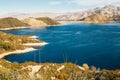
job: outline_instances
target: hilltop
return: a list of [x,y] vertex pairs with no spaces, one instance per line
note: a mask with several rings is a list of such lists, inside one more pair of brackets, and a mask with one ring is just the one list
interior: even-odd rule
[[30,26],[28,24],[24,23],[21,21],[15,18],[9,17],[7,18],[1,18],[0,21],[0,28],[8,28],[17,27],[21,27]]

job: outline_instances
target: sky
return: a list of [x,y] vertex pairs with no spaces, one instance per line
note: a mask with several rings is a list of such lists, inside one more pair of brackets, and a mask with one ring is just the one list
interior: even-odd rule
[[44,12],[50,12],[59,13],[70,12],[74,12],[83,10],[91,8],[99,7],[111,4],[114,5],[120,5],[120,0],[0,0],[0,14],[15,13],[15,12],[20,13],[29,13]]

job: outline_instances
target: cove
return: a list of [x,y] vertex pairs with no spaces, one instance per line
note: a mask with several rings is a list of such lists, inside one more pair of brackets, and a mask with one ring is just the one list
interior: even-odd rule
[[48,43],[50,43],[45,46],[41,47],[34,47],[39,50],[33,52],[29,52],[24,54],[12,55],[5,57],[5,59],[10,60],[8,61],[22,63],[28,61],[34,61],[40,63],[49,62],[56,63],[71,62],[76,64],[81,65],[84,63],[86,63],[91,66],[93,65],[97,67],[97,68],[108,69],[120,69],[120,27],[120,23],[110,23],[99,25],[92,24],[76,23],[71,23],[69,24],[58,26],[53,26],[42,29],[29,29],[11,30],[5,31],[5,32],[14,34],[19,35],[34,35],[38,36],[38,39],[42,40]]

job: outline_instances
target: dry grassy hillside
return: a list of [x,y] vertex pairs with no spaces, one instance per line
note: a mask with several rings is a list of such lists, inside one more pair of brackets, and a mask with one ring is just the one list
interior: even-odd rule
[[21,27],[30,26],[28,24],[24,23],[17,19],[15,18],[10,17],[6,18],[1,18],[0,21],[0,28],[6,28],[17,27]]
[[42,18],[37,18],[35,19],[40,20],[44,22],[48,25],[56,25],[60,24],[60,23],[56,21],[51,19],[52,18],[46,17],[40,17]]

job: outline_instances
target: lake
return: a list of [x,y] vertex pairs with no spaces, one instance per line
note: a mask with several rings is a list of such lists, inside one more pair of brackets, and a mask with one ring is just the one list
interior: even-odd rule
[[29,29],[11,30],[5,31],[5,32],[14,34],[19,35],[34,35],[38,36],[38,39],[42,40],[50,44],[47,45],[42,47],[34,47],[39,50],[31,52],[30,52],[23,54],[15,55],[11,55],[4,58],[12,62],[17,62],[22,63],[28,61],[34,61],[39,63],[50,62],[56,63],[71,62],[76,64],[81,65],[84,63],[86,63],[91,66],[93,65],[97,67],[97,68],[108,69],[120,69],[120,23],[110,23],[99,25],[91,24],[75,23],[71,23],[69,24],[58,26],[52,27],[52,26],[47,28],[41,29]]

